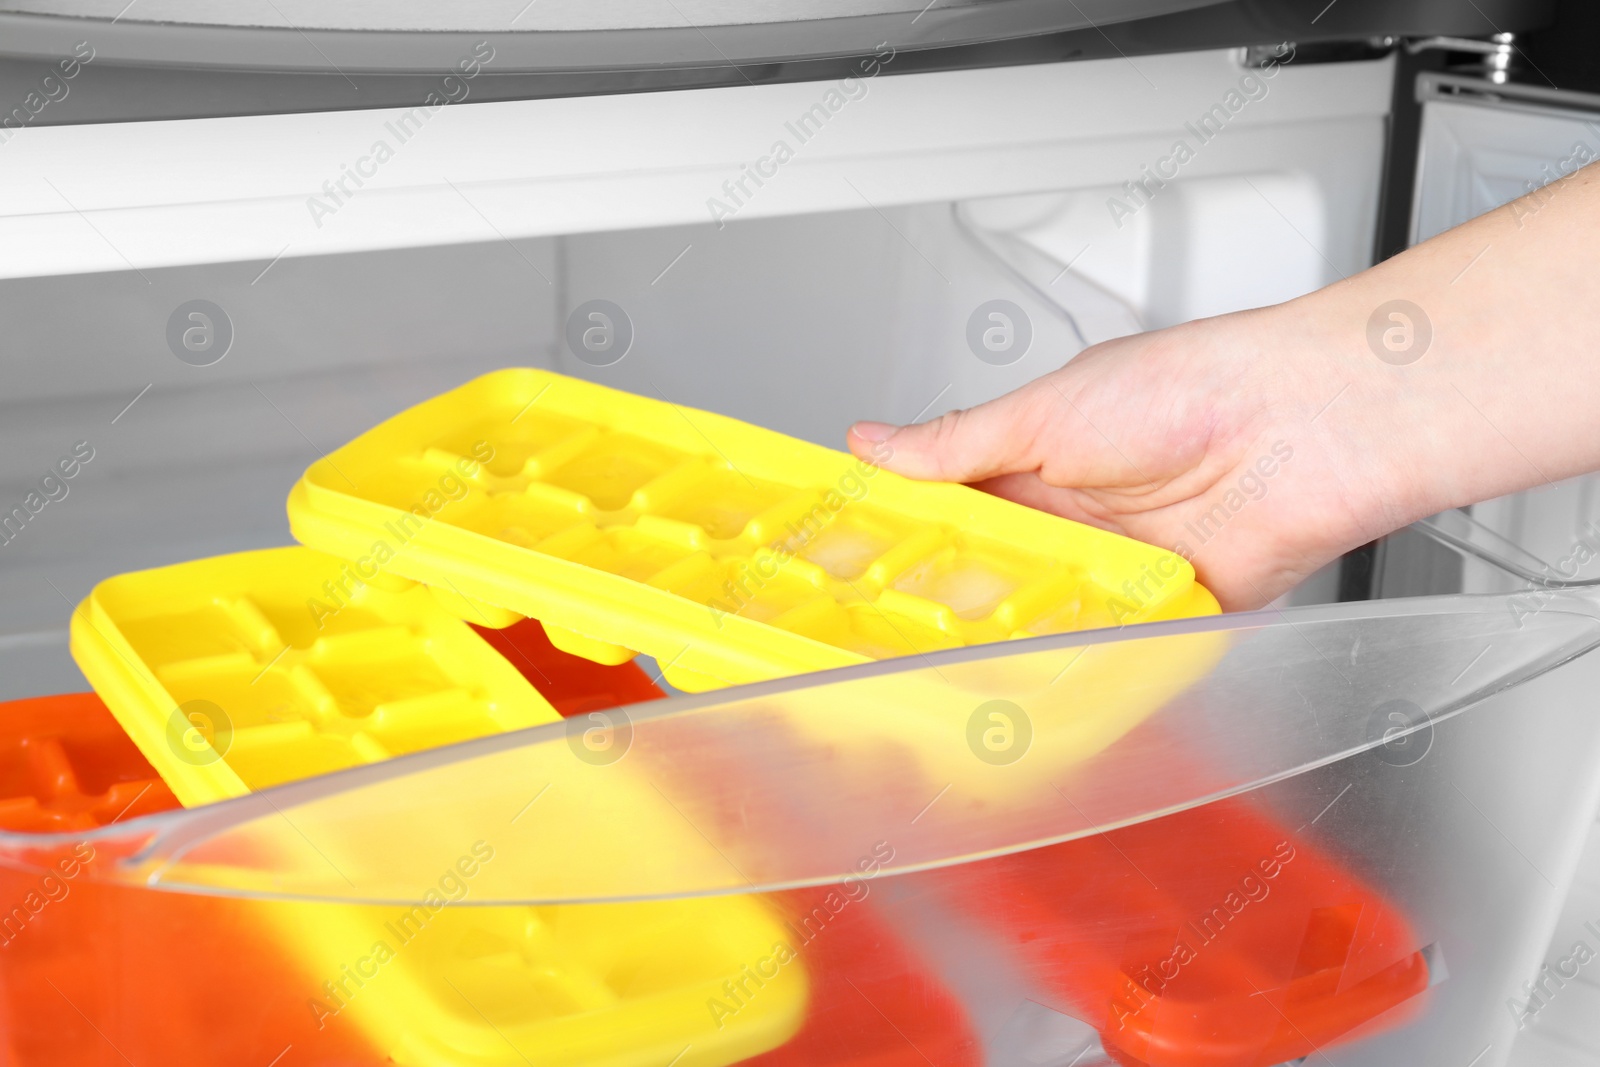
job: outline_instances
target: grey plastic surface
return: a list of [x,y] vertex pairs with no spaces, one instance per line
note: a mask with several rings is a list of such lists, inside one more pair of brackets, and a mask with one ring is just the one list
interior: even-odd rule
[[449,6],[421,3],[373,5],[282,4],[264,3],[225,5],[183,0],[132,6],[116,19],[121,3],[84,0],[62,5],[10,0],[0,6],[0,53],[31,58],[67,54],[76,40],[89,39],[106,62],[200,68],[360,72],[446,70],[482,39],[495,47],[497,68],[504,71],[604,70],[768,62],[811,57],[866,54],[885,41],[903,49],[966,44],[1088,28],[1209,6],[1222,0],[986,0],[922,5],[898,0],[811,0],[782,4],[730,4],[714,0],[635,0],[622,6],[517,0]]

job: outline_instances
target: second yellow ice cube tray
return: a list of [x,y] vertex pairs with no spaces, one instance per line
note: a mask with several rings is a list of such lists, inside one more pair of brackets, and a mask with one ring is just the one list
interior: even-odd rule
[[558,647],[604,662],[620,662],[639,651],[657,658],[674,686],[695,690],[1017,637],[1214,613],[1218,606],[1183,559],[1162,550],[957,485],[913,482],[853,457],[728,418],[530,368],[494,372],[403,412],[313,464],[290,495],[292,532],[306,544],[428,584],[451,599],[472,621],[504,625],[523,615],[539,618]]
[[[72,652],[88,679],[183,804],[194,806],[412,751],[556,720],[559,716],[518,671],[420,585],[371,573],[354,581],[345,562],[301,546],[235,554],[118,576],[100,583],[72,618]],[[704,1004],[787,934],[774,913],[753,898],[725,897],[630,904],[450,907],[441,899],[414,906],[281,903],[263,909],[305,974],[309,1008],[320,1020],[348,1014],[385,1060],[411,1067],[513,1067],[530,1059],[560,1067],[654,1067],[681,1054],[678,1067],[720,1067],[776,1047],[798,1029],[808,994],[805,969],[795,962],[734,1020],[717,1023]],[[493,842],[466,844],[446,883],[470,904],[472,872],[495,858]],[[707,846],[664,817],[661,826],[639,836],[670,855]],[[327,862],[359,871],[371,858],[318,851]],[[608,788],[639,788],[623,768],[612,768]],[[650,865],[651,855],[626,860]]]
[[409,582],[351,580],[346,562],[309,549],[292,546],[212,558],[113,577],[99,584],[72,619],[72,651],[82,670],[130,735],[186,807],[216,801],[275,785],[474,737],[556,721],[559,715],[515,668],[421,587]]

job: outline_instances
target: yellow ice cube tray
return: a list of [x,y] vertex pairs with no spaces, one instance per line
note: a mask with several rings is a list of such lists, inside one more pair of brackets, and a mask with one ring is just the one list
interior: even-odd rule
[[[205,559],[115,577],[98,584],[71,620],[72,653],[93,686],[184,805],[194,806],[412,751],[556,720],[559,716],[517,670],[422,586],[370,572],[355,582],[346,562],[307,548],[289,547]],[[562,1067],[658,1067],[682,1053],[677,1067],[721,1067],[778,1046],[799,1028],[808,994],[807,973],[797,960],[736,1016],[717,1023],[704,1005],[785,934],[779,919],[754,898],[736,896],[628,904],[444,907],[324,903],[275,905],[261,909],[304,973],[312,1012],[350,1018],[384,1058],[409,1067],[512,1067],[530,1061]],[[664,817],[659,831],[636,835],[674,858],[705,845]],[[463,883],[493,844],[479,842],[452,884]],[[611,768],[607,788],[638,788],[623,768]],[[359,869],[372,857],[331,855],[327,861]]]
[[[403,1067],[527,1067],[725,1067],[778,1047],[798,1032],[810,993],[803,961],[792,960],[719,1029],[706,1004],[721,1002],[744,969],[772,954],[774,944],[792,937],[762,904],[750,897],[715,897],[620,903],[443,907],[435,911],[397,905],[308,904],[287,906],[273,920],[282,938],[293,938],[316,1013],[347,1014],[392,1062]],[[347,976],[356,969],[370,978],[359,985]]]
[[117,576],[100,583],[72,619],[71,649],[86,676],[182,803],[192,807],[280,784],[483,735],[556,721],[560,716],[517,670],[426,590],[404,580],[385,587],[349,579],[345,562],[301,546],[223,556]]
[[721,416],[535,369],[493,372],[397,415],[312,465],[289,496],[290,528],[305,544],[430,585],[472,621],[504,626],[524,615],[540,619],[557,647],[606,663],[621,662],[639,651],[657,658],[671,684],[692,691],[1010,638],[1213,613],[1218,606],[1182,558],[1165,551],[961,486],[910,481],[851,456]]

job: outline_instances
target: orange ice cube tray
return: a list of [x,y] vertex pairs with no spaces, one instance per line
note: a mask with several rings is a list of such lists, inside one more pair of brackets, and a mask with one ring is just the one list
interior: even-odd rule
[[[11,905],[0,920],[0,1061],[11,1067],[109,1067],[110,1063],[215,1064],[269,1063],[289,1043],[303,1067],[379,1067],[394,1062],[360,1040],[348,1025],[317,1028],[305,1002],[304,978],[270,937],[258,903],[225,897],[149,891],[107,880],[102,873],[145,839],[137,833],[123,840],[60,837],[27,850],[36,865],[0,863],[0,899]],[[177,800],[95,694],[75,693],[0,703],[0,831],[14,836],[42,834],[75,835],[178,807]],[[218,1025],[217,1005],[228,1004],[227,1025]]]
[[0,703],[0,830],[16,833],[67,833],[90,830],[177,806],[176,799],[142,757],[129,745],[117,723],[93,694],[67,694]]
[[869,462],[739,421],[531,368],[491,373],[395,416],[312,465],[289,496],[289,520],[296,538],[369,572],[378,569],[428,584],[469,621],[504,627],[522,616],[540,619],[557,647],[603,663],[621,663],[639,651],[657,658],[671,684],[692,691],[1004,639],[1214,613],[1219,609],[1184,559],[1160,549],[957,485],[906,480]]

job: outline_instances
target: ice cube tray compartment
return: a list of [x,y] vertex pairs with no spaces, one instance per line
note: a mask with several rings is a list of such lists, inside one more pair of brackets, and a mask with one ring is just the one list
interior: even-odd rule
[[13,701],[0,705],[0,827],[10,832],[61,833],[85,831],[176,806],[177,801],[144,758],[128,744],[116,722],[94,694],[72,694]]
[[726,995],[723,986],[785,933],[775,911],[749,898],[734,897],[584,905],[449,907],[434,911],[377,905],[307,906],[279,923],[307,978],[339,977],[351,960],[368,959],[380,943],[393,950],[393,961],[379,964],[382,980],[321,996],[322,1008],[349,1012],[374,1045],[412,1067],[512,1067],[531,1061],[563,1067],[654,1067],[682,1056],[678,1066],[723,1067],[781,1045],[800,1028],[809,994],[806,969],[792,966],[763,988],[761,1001],[720,1027],[706,1009],[706,1000]]
[[416,527],[391,566],[396,573],[544,623],[557,647],[605,662],[620,662],[639,651],[656,657],[674,686],[696,689],[1037,634],[1215,612],[1215,602],[1176,555],[959,486],[911,482],[852,457],[727,418],[537,370],[513,369],[487,375],[399,414],[313,465],[290,497],[291,528],[308,545],[353,558],[403,523]]
[[291,547],[200,560],[111,578],[99,585],[73,618],[73,651],[81,666],[148,758],[192,805],[453,742],[553,721],[558,714],[518,672],[424,589],[365,567],[352,580],[350,564],[306,548]]

